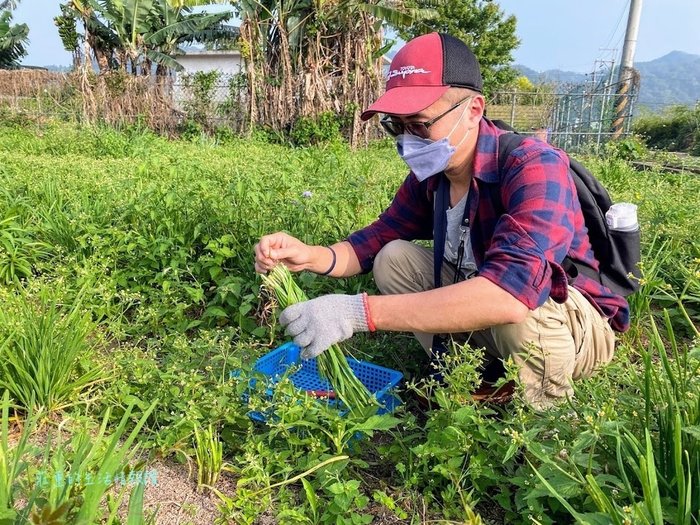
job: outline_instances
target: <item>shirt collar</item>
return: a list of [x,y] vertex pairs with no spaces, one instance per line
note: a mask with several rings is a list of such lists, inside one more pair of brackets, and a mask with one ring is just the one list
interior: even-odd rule
[[479,124],[479,131],[474,158],[474,177],[487,183],[496,183],[500,181],[500,176],[498,168],[499,136],[506,132],[496,127],[491,121],[484,117]]

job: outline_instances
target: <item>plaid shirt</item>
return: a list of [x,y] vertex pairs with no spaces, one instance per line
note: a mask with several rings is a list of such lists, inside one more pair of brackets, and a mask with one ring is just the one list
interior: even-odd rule
[[[527,139],[509,155],[502,174],[498,169],[498,140],[503,131],[484,118],[480,123],[474,162],[474,171],[467,202],[469,212],[471,244],[479,274],[510,293],[533,311],[550,298],[562,304],[568,297],[567,276],[561,265],[567,255],[575,262],[582,262],[598,268],[588,237],[573,181],[568,172],[568,158],[564,152],[535,139]],[[432,177],[422,185],[411,172],[399,189],[391,204],[374,223],[348,236],[364,272],[371,270],[375,256],[385,244],[397,239],[412,240],[433,238],[433,197],[439,177]],[[579,275],[573,284],[610,322],[613,329],[624,332],[629,326],[629,306],[626,300],[587,276]]]

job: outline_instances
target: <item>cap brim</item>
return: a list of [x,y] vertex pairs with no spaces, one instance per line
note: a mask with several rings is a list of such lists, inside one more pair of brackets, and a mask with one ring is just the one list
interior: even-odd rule
[[405,86],[403,87],[396,87],[389,90],[361,114],[361,118],[364,122],[377,113],[382,113],[402,116],[415,114],[423,110],[435,102],[449,89],[449,86]]

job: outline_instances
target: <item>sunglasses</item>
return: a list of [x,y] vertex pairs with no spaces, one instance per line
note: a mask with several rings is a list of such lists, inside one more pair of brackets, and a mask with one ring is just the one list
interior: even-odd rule
[[415,121],[403,122],[395,117],[390,115],[386,115],[380,119],[380,123],[383,128],[390,136],[395,137],[402,134],[410,134],[424,139],[429,137],[429,127],[458,107],[474,97],[470,95],[461,100],[439,115],[427,121]]

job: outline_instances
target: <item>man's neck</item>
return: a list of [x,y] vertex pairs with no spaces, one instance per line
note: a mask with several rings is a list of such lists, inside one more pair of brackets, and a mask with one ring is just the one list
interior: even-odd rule
[[455,166],[444,171],[450,183],[451,193],[452,196],[463,196],[468,190],[473,174],[473,170],[474,150],[472,150],[464,159]]
[[474,161],[478,137],[478,128],[475,128],[465,142],[454,155],[455,164],[444,171],[452,186],[462,186],[467,189],[473,176],[474,168]]

